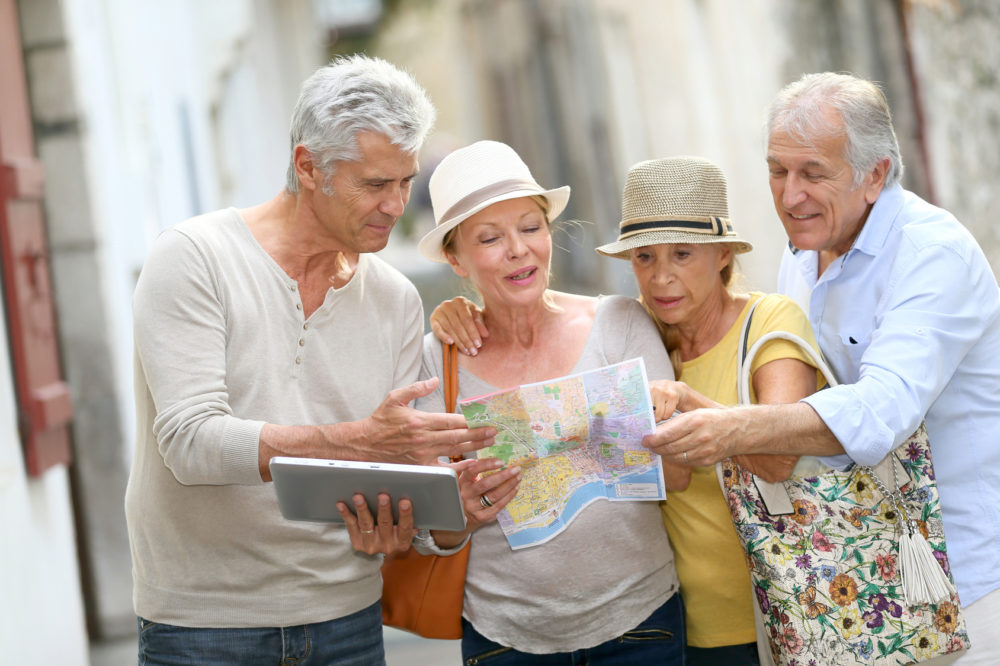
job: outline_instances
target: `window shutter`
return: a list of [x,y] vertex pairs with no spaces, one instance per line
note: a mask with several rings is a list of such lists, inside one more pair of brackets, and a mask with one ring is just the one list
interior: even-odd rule
[[42,203],[44,172],[34,153],[33,138],[15,3],[4,0],[0,3],[0,102],[0,261],[11,357],[18,403],[18,425],[23,444],[28,475],[38,476],[51,466],[71,461],[69,424],[74,414],[69,388],[62,379],[55,314],[51,288],[49,258]]

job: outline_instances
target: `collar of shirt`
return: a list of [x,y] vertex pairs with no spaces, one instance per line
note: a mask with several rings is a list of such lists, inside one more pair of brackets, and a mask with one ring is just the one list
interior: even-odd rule
[[866,253],[871,256],[877,256],[885,244],[894,221],[897,219],[904,202],[903,189],[898,183],[883,190],[873,206],[868,217],[851,249]]
[[[842,257],[831,265],[832,270],[827,270],[823,277],[831,279],[840,273],[839,269],[852,253],[861,252],[873,257],[877,256],[884,247],[895,219],[904,203],[904,191],[898,183],[881,192],[851,249]],[[817,252],[795,248],[789,240],[788,247],[800,272],[809,285],[814,285],[819,281]]]

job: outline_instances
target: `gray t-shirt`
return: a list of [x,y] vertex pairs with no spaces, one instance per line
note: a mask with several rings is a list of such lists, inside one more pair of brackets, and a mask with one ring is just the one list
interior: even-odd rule
[[[481,634],[494,641],[528,653],[553,653],[589,648],[615,638],[639,624],[679,589],[671,551],[657,501],[617,502],[597,500],[580,512],[566,530],[543,544],[513,551],[496,522],[481,527],[472,535],[463,614]],[[649,316],[634,299],[618,296],[601,297],[588,341],[572,372],[580,372],[642,356],[649,380],[674,378],[663,344]],[[440,375],[442,364],[441,343],[431,334],[425,337],[421,379]],[[459,399],[473,397],[498,390],[462,368],[459,373]],[[418,401],[417,407],[426,411],[444,410],[442,389]]]

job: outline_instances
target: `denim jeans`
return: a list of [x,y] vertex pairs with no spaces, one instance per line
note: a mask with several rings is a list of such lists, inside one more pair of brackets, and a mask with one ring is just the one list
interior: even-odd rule
[[462,658],[465,666],[634,666],[638,664],[648,664],[684,666],[686,640],[683,605],[679,593],[675,593],[666,603],[657,609],[642,623],[618,637],[594,647],[570,652],[543,654],[524,653],[489,640],[477,632],[467,620],[463,619]]
[[385,664],[380,601],[351,615],[325,622],[287,627],[265,628],[190,628],[158,623],[139,618],[139,643],[138,666],[380,666]]

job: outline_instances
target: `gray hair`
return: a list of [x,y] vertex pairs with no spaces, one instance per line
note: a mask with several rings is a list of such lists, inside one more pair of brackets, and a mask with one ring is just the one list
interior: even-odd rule
[[319,69],[304,82],[293,112],[290,128],[290,141],[292,153],[286,175],[286,189],[293,194],[299,192],[299,182],[294,163],[294,148],[301,144],[313,155],[314,163],[326,176],[323,192],[332,193],[330,182],[337,162],[358,160],[360,155],[356,139],[357,133],[366,131],[377,132],[407,153],[417,153],[434,124],[436,112],[425,91],[411,75],[382,59],[358,54],[352,56],[335,58],[330,64]]
[[764,128],[765,139],[769,144],[772,132],[782,130],[806,145],[811,145],[812,140],[836,133],[823,116],[830,108],[841,116],[846,137],[844,158],[851,167],[855,186],[859,186],[868,172],[882,159],[888,158],[890,163],[885,182],[885,188],[898,183],[902,176],[903,166],[887,100],[881,88],[875,83],[849,74],[826,72],[806,75],[782,89],[769,107]]

